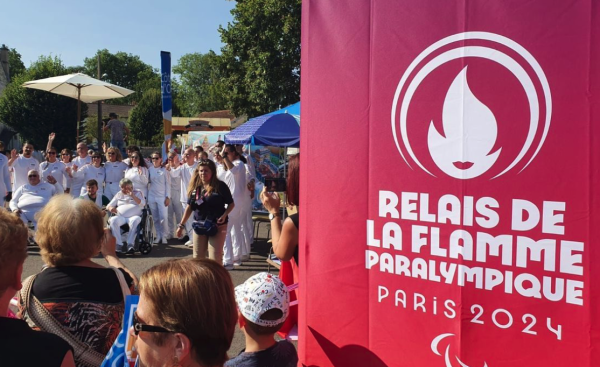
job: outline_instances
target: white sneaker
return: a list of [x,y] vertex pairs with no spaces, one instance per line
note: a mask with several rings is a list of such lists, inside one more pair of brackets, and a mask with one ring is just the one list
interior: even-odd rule
[[153,244],[159,244],[160,242],[160,238],[156,237],[153,242]]
[[241,258],[242,261],[249,261],[250,259],[250,255],[243,255]]
[[234,260],[233,266],[234,266],[238,267],[242,265],[242,262],[239,260],[235,261]]
[[163,244],[168,244],[168,242],[166,238],[163,238],[161,242]]
[[234,269],[234,265],[232,264],[223,264],[224,268],[227,270],[232,270]]
[[190,239],[190,241],[187,241],[185,244],[185,246],[189,247],[193,247],[193,243]]

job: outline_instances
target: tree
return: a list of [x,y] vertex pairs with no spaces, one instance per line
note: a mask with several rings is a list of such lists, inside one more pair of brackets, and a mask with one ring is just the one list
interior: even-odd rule
[[10,48],[8,56],[9,60],[9,69],[11,80],[22,73],[26,70],[24,63],[22,62],[22,58],[21,54],[17,52],[15,48]]
[[129,118],[129,127],[132,138],[141,142],[146,145],[160,141],[163,136],[162,107],[161,93],[160,89],[153,88],[146,91],[136,106],[131,112]]
[[107,75],[101,80],[133,90],[136,92],[126,97],[111,100],[111,103],[118,104],[126,104],[139,101],[142,97],[145,91],[151,88],[160,88],[160,74],[149,65],[143,62],[139,56],[125,53],[125,52],[110,53],[107,49],[98,50],[95,56],[84,60],[83,72],[88,75],[93,77],[97,77],[97,58],[100,54],[101,73]]
[[[88,115],[85,126],[85,139],[88,141],[93,141],[98,139],[98,123],[97,114],[92,115]],[[106,130],[108,131],[103,131],[103,142],[109,143],[111,134],[110,130]]]
[[179,100],[181,112],[184,116],[195,116],[204,111],[209,111],[222,110],[226,108],[225,88],[220,68],[220,57],[211,50],[207,54],[194,53],[185,55],[181,57],[177,65],[173,67],[173,72],[179,75],[180,84],[179,87]]
[[222,42],[226,45],[222,48],[221,62],[228,102],[235,115],[246,113],[251,117],[269,112],[299,100],[300,64],[300,40],[301,0],[247,0],[237,2],[236,6],[231,12],[234,17],[233,23],[228,23],[227,28],[219,28]]
[[[42,56],[25,71],[15,77],[5,90],[0,100],[0,120],[19,133],[23,138],[32,142],[37,149],[44,149],[47,143],[48,135],[52,132],[56,133],[55,145],[57,149],[67,148],[73,148],[75,143],[77,112],[77,100],[67,97],[43,91],[35,90],[22,87],[23,82],[57,76],[65,74],[66,68],[58,57],[48,57]],[[83,120],[87,115],[87,104],[81,103],[81,116]]]

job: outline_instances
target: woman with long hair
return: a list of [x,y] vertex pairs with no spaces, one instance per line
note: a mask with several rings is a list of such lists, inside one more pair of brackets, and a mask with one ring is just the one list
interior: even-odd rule
[[227,185],[217,178],[215,162],[208,160],[198,162],[197,167],[193,174],[187,191],[188,203],[177,231],[177,236],[182,236],[185,224],[192,213],[194,214],[193,231],[193,258],[205,258],[208,249],[208,257],[220,263],[223,261],[223,248],[227,231],[228,216],[235,206],[231,193]]
[[135,151],[129,155],[129,168],[125,172],[124,178],[130,179],[133,183],[133,188],[142,192],[145,198],[149,197],[148,196],[148,188],[149,178],[148,167],[140,151]]

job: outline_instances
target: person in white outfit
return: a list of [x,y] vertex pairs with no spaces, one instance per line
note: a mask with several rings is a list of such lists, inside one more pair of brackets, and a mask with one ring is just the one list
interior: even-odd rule
[[134,189],[139,190],[143,193],[145,199],[148,197],[148,185],[149,181],[147,165],[140,152],[133,152],[129,157],[130,160],[129,167],[125,172],[124,177],[132,181]]
[[21,220],[27,225],[29,221],[34,224],[34,228],[37,228],[37,221],[34,215],[38,212],[49,202],[52,196],[62,193],[57,187],[57,181],[54,179],[49,179],[49,183],[41,182],[40,175],[38,170],[30,170],[28,173],[28,183],[20,187],[15,191],[10,204],[11,211],[20,216]]
[[39,171],[39,162],[33,156],[34,146],[26,141],[23,147],[23,154],[19,155],[14,148],[11,152],[11,157],[8,164],[13,174],[13,192],[15,192],[19,187],[28,183],[28,172],[31,170]]
[[0,153],[0,198],[3,198],[0,202],[0,207],[4,207],[4,202],[9,202],[12,198],[12,193],[13,189],[12,189],[10,173],[8,163],[8,159],[5,155]]
[[64,191],[64,186],[62,185],[68,175],[65,164],[57,159],[57,152],[54,147],[50,147],[47,151],[47,160],[40,164],[41,176],[42,182],[48,182],[48,180],[53,178],[56,179],[58,185],[61,185],[61,191]]
[[[236,206],[229,215],[230,226],[231,228],[226,237],[224,253],[224,266],[241,266],[243,257],[249,257],[249,246],[246,245],[246,238],[243,232],[243,224],[245,217],[243,211],[242,205]],[[235,187],[232,193],[234,202],[243,203],[245,199],[245,195],[249,195],[247,188],[246,177],[246,169],[244,163],[240,160],[240,156],[234,145],[226,144],[222,153],[224,168],[228,170],[233,176],[235,183]]]
[[109,198],[109,200],[113,198],[120,190],[119,183],[122,178],[124,178],[125,172],[129,167],[121,161],[121,154],[119,149],[115,147],[109,147],[106,152],[106,156],[107,160],[104,165],[106,174],[105,180],[105,184],[104,195]]
[[170,152],[168,155],[168,161],[166,168],[171,178],[171,198],[168,209],[167,221],[169,230],[168,231],[168,238],[176,238],[176,225],[181,222],[183,211],[183,207],[180,200],[181,192],[181,176],[174,177],[172,174],[173,170],[178,168],[180,164],[178,155],[174,152]]
[[150,180],[148,199],[148,203],[153,216],[154,225],[157,235],[154,243],[158,243],[167,244],[168,228],[167,216],[171,193],[171,183],[170,174],[165,167],[161,166],[162,159],[160,153],[156,151],[151,154],[152,165],[149,169],[149,182]]
[[[91,163],[91,156],[88,155],[88,151],[87,146],[83,143],[79,143],[77,146],[78,157],[75,158],[71,161],[72,165],[71,169],[80,168]],[[85,185],[86,180],[84,176],[82,175],[76,178],[69,176],[72,178],[71,183],[70,192],[69,192],[72,197],[77,198],[81,195],[81,190]]]
[[[187,200],[188,202],[187,193],[189,184],[192,176],[197,167],[197,163],[195,160],[195,153],[193,148],[187,148],[183,155],[184,164],[180,165],[177,169],[171,169],[171,173],[172,177],[181,177],[181,184],[180,199],[184,212],[187,207]],[[185,229],[189,240],[184,244],[190,248],[194,245],[192,239],[193,237],[192,220],[191,217],[185,222]]]
[[70,194],[70,190],[72,181],[72,177],[67,173],[66,168],[68,167],[72,167],[72,151],[68,149],[63,149],[60,154],[60,157],[61,161],[65,166],[65,174],[62,182],[61,183],[64,189],[65,193],[66,193]]
[[[127,240],[127,254],[134,254],[134,247],[138,226],[141,221],[142,210],[145,204],[145,199],[141,191],[134,189],[132,181],[124,177],[120,182],[120,186],[121,190],[115,195],[108,205],[106,210],[116,215],[110,218],[109,223],[110,228],[113,235],[117,239],[121,238],[120,227],[125,224],[129,224],[129,230]],[[119,243],[117,246],[117,252],[122,252],[122,247]]]
[[[83,177],[84,182],[88,183],[87,182],[92,179],[97,181],[98,187],[98,195],[103,195],[104,189],[103,191],[106,174],[104,166],[102,164],[102,158],[100,153],[93,153],[91,157],[92,159],[92,163],[82,167],[78,167],[74,164],[71,169],[71,175],[75,181]],[[87,193],[87,186],[85,185],[81,187],[79,196],[85,196]]]

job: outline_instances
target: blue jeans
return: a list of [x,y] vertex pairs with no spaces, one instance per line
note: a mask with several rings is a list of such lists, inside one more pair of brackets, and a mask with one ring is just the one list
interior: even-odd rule
[[125,145],[123,140],[118,141],[116,140],[112,140],[111,138],[110,147],[114,147],[119,149],[121,151],[123,158],[126,158],[127,156],[125,148]]

